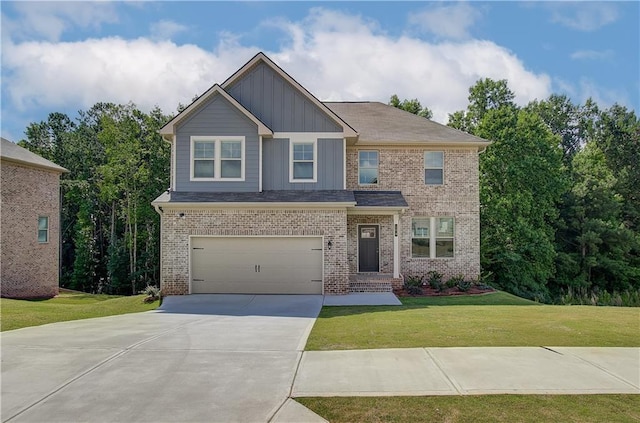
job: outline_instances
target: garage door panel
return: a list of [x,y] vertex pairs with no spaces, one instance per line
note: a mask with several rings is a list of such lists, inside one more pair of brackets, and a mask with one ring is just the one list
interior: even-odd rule
[[322,294],[322,237],[292,237],[288,238],[272,237],[195,237],[192,238],[191,293],[265,293]]

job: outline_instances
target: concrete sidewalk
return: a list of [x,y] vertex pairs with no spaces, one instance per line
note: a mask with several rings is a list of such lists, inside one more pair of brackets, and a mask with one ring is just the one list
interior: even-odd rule
[[640,348],[498,347],[477,348],[422,348],[304,352],[292,389],[292,397],[315,396],[394,396],[427,395],[506,394],[577,394],[616,393],[640,394]]

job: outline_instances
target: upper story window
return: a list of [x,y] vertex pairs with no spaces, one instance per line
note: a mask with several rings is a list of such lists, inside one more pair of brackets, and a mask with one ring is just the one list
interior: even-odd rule
[[292,142],[290,144],[290,182],[316,182],[317,178],[317,141],[309,142]]
[[359,185],[373,185],[378,184],[378,168],[379,164],[378,153],[377,151],[359,151],[358,154],[359,165],[358,176]]
[[447,258],[454,257],[454,218],[450,217],[435,217],[427,218],[421,217],[412,219],[412,257],[437,258]]
[[245,162],[244,158],[245,146],[245,137],[239,137],[191,136],[191,181],[243,181],[245,174]]
[[49,239],[49,220],[48,216],[40,216],[38,219],[38,242],[41,243],[48,243]]
[[432,151],[427,151],[424,155],[425,179],[425,184],[430,185],[442,185],[444,180],[444,152]]

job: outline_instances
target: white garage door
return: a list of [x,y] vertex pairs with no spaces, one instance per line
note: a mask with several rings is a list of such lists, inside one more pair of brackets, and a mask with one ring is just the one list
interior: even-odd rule
[[323,243],[321,237],[224,237],[192,237],[191,242],[191,293],[231,293],[254,294],[322,294],[322,271]]

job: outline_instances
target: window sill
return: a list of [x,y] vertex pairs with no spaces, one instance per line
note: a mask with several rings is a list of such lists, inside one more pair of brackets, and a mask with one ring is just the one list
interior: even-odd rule
[[190,181],[193,182],[243,182],[246,180],[243,178],[191,178]]

